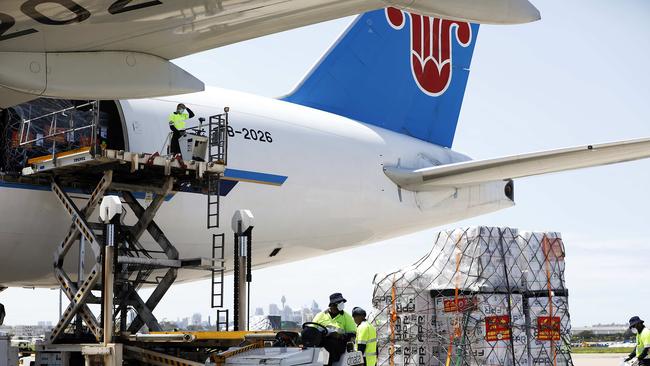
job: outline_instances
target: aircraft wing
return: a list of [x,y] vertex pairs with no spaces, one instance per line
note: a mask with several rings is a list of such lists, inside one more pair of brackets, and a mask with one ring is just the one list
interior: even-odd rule
[[470,161],[412,170],[395,167],[384,167],[384,173],[397,185],[405,189],[415,191],[425,191],[443,187],[454,187],[479,184],[486,182],[511,179],[576,169],[617,163],[646,158],[650,157],[650,139],[639,139],[617,142],[546,151],[485,160]]
[[[100,99],[134,98],[187,93],[203,90],[204,84],[168,60],[294,28],[390,6],[429,15],[487,23],[508,24],[529,22],[539,19],[539,11],[526,0],[245,0],[1,0],[0,6],[0,107],[10,105],[26,98],[44,96],[61,98]],[[264,55],[260,54],[260,68],[264,63]]]

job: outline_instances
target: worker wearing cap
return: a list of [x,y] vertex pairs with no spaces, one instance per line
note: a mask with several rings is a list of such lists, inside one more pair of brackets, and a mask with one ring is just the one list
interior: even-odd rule
[[650,365],[650,357],[647,356],[650,351],[650,330],[644,326],[644,321],[637,316],[633,316],[629,321],[629,328],[636,336],[636,348],[630,353],[625,361],[629,361],[636,357],[639,362],[638,365]]
[[346,348],[346,343],[354,338],[356,334],[356,326],[352,316],[344,311],[344,305],[346,300],[341,293],[335,293],[330,295],[329,308],[317,314],[314,318],[312,322],[317,323],[327,328],[329,331],[323,342],[323,346],[330,354],[329,364],[338,361]]
[[375,366],[377,361],[377,333],[375,328],[371,323],[367,321],[365,310],[359,307],[355,307],[352,311],[352,316],[357,326],[356,339],[356,350],[363,352],[364,362],[364,366]]
[[186,126],[186,120],[194,117],[195,115],[192,110],[188,108],[182,103],[177,105],[176,111],[170,114],[168,119],[169,121],[169,126],[172,131],[172,136],[170,144],[170,154],[175,155],[180,154],[181,152],[179,141],[180,137],[181,137]]

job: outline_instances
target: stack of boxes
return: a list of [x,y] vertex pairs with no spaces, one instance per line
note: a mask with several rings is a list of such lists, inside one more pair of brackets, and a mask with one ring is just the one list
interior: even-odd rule
[[568,350],[570,327],[567,296],[564,280],[564,249],[559,233],[520,232],[510,228],[477,227],[468,229],[457,229],[439,233],[431,252],[410,267],[390,274],[376,276],[373,302],[378,329],[379,345],[379,365],[411,365],[572,365]]

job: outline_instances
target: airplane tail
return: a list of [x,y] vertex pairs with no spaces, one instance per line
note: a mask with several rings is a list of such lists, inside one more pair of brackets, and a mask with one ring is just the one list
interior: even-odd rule
[[479,25],[411,14],[394,8],[388,8],[363,14],[358,17],[298,86],[283,100],[337,114],[362,122],[374,125],[446,147],[451,147],[469,73],[469,68]]

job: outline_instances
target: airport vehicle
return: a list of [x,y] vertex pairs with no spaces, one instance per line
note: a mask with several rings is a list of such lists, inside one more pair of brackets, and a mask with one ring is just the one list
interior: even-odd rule
[[[393,7],[361,15],[293,92],[278,100],[214,88],[199,93],[152,99],[107,100],[100,102],[108,131],[108,146],[135,152],[157,152],[168,133],[167,116],[181,100],[200,116],[211,116],[230,106],[229,159],[221,188],[225,217],[240,207],[252,210],[258,221],[252,265],[258,268],[315,256],[334,250],[370,243],[510,207],[514,204],[513,178],[650,157],[650,140],[638,140],[477,161],[451,149],[479,25],[458,20],[450,21],[408,13]],[[54,286],[50,257],[39,255],[62,237],[68,225],[50,191],[39,187],[3,182],[0,191],[0,249],[3,253],[0,268],[1,286]],[[199,195],[178,191],[170,199],[157,218],[162,225],[175,228],[167,234],[186,258],[206,255],[208,231],[198,230],[203,224],[205,200]],[[4,115],[20,116],[42,100],[35,100],[4,110]],[[82,96],[107,97],[80,90],[78,94],[39,94],[74,99]],[[201,271],[180,271],[178,280],[192,280],[205,275]],[[25,59],[19,57],[4,65],[25,65]],[[97,65],[91,57],[82,62]],[[148,86],[134,76],[135,84]],[[178,92],[195,88],[165,90]],[[132,90],[124,80],[124,90]]]
[[34,366],[35,364],[35,357],[32,353],[32,355],[20,357],[18,364],[20,366]]
[[[333,335],[329,329],[317,323],[306,322],[302,326],[301,333],[281,331],[276,334],[276,340],[272,347],[266,347],[249,350],[225,359],[225,365],[256,365],[264,363],[278,363],[284,365],[299,365],[322,366],[327,364],[331,355],[322,345],[323,340]],[[346,350],[337,361],[332,361],[331,366],[355,366],[364,364],[362,352],[353,350],[353,343],[348,343]]]

